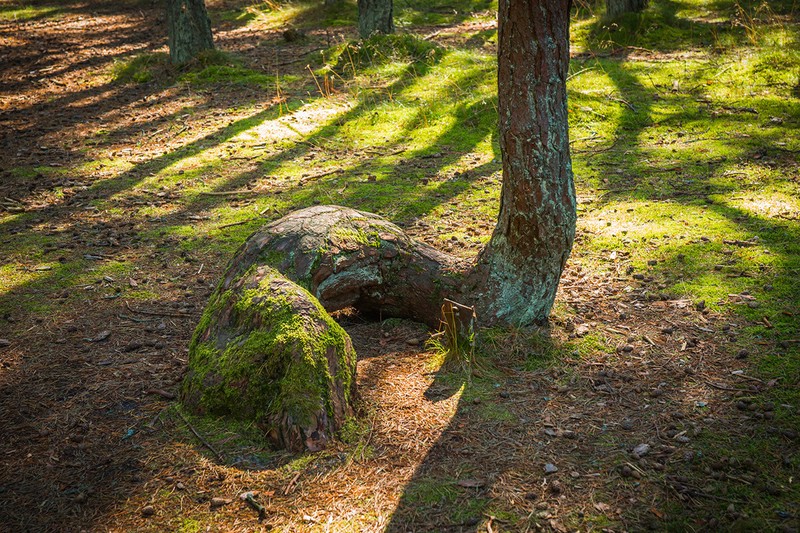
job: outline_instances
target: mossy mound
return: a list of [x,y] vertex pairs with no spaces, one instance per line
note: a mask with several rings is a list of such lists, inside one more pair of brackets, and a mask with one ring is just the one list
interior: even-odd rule
[[[235,278],[226,277],[212,296],[190,344],[189,371],[183,383],[181,398],[185,406],[197,414],[223,416],[255,422],[277,446],[294,451],[322,449],[352,414],[351,402],[355,389],[356,357],[348,335],[327,313],[313,296],[269,266],[253,265]],[[231,263],[229,271],[238,266]]]

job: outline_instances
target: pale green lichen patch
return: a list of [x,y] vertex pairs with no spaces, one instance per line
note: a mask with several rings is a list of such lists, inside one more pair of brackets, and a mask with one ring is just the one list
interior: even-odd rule
[[318,421],[343,419],[343,411],[350,402],[355,370],[355,356],[347,334],[306,290],[291,282],[271,268],[253,266],[225,292],[220,289],[213,295],[196,331],[190,347],[189,372],[183,384],[182,397],[185,404],[196,412],[253,421],[269,432],[277,422],[288,419],[302,428]]
[[331,243],[335,246],[346,250],[350,248],[356,248],[361,245],[366,246],[372,246],[376,247],[380,246],[381,241],[378,233],[370,228],[369,231],[362,228],[350,226],[336,226],[331,229],[330,236]]

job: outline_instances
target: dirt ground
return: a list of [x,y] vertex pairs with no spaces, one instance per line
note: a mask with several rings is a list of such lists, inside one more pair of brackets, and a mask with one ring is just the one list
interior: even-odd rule
[[[296,458],[275,454],[267,465],[248,466],[218,440],[224,461],[214,456],[170,407],[185,369],[189,338],[226,258],[218,255],[178,261],[169,241],[153,242],[139,236],[159,222],[134,217],[135,198],[122,199],[113,213],[94,211],[92,182],[112,171],[100,165],[81,176],[12,174],[14,167],[68,167],[120,153],[130,163],[149,161],[157,168],[166,153],[203,139],[203,127],[236,121],[236,103],[253,97],[254,89],[196,93],[181,86],[115,85],[105,79],[111,62],[129,53],[164,50],[163,14],[153,4],[67,3],[59,16],[0,22],[3,53],[0,75],[0,197],[22,200],[33,219],[3,221],[0,239],[10,248],[29,233],[57,236],[48,258],[93,256],[134,262],[137,276],[122,280],[100,275],[92,284],[53,288],[45,270],[37,282],[21,283],[0,297],[13,308],[0,322],[0,444],[0,531],[225,531],[284,530],[389,531],[662,530],[797,530],[800,505],[788,498],[787,480],[796,475],[797,430],[772,421],[773,406],[759,399],[762,392],[786,384],[761,381],[731,344],[743,324],[729,316],[717,316],[692,302],[654,294],[647,278],[632,289],[624,271],[603,276],[570,268],[563,279],[558,301],[572,311],[567,319],[556,318],[541,351],[556,351],[557,364],[550,360],[535,368],[524,364],[531,334],[507,331],[494,340],[505,359],[472,374],[437,371],[420,341],[428,334],[406,322],[369,323],[351,317],[344,321],[357,346],[361,412],[369,427],[355,445],[341,445],[298,463]],[[251,36],[245,28],[232,24],[219,28],[220,45],[264,62],[287,62],[303,45],[285,44],[279,34]],[[755,459],[730,455],[740,434],[779,438],[783,452]],[[573,338],[600,334],[616,343],[617,351],[598,355],[558,350]],[[739,485],[767,494],[774,507],[754,521],[748,502],[740,500]],[[128,301],[113,295],[119,283],[156,290],[158,301]],[[188,130],[179,140],[170,136],[170,125],[190,103],[202,111],[185,121]],[[265,521],[237,497],[252,490],[267,512]],[[105,190],[107,195],[143,177],[132,173]],[[100,147],[89,142],[102,129],[114,130]]]

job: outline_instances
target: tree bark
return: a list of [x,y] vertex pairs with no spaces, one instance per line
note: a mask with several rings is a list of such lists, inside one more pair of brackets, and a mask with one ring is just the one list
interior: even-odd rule
[[394,33],[395,29],[393,21],[393,0],[358,0],[358,11],[359,33],[361,37],[365,39],[376,33],[386,34],[390,34]]
[[615,18],[625,13],[630,13],[640,12],[646,8],[649,0],[606,0],[606,16],[609,18]]
[[178,65],[185,64],[204,50],[214,49],[210,20],[203,0],[167,0],[168,38],[168,42],[171,63]]
[[268,264],[310,291],[328,312],[354,307],[367,315],[411,318],[435,327],[439,325],[440,308],[444,298],[459,298],[468,264],[408,237],[401,228],[376,215],[338,206],[317,206],[294,212],[253,234],[236,253],[223,280],[225,286],[253,265]]
[[490,242],[481,254],[471,290],[481,323],[501,323],[519,325],[545,322],[551,310],[561,273],[571,250],[575,235],[576,203],[569,150],[566,83],[569,58],[569,0],[500,0],[498,20],[498,98],[503,178],[499,218]]

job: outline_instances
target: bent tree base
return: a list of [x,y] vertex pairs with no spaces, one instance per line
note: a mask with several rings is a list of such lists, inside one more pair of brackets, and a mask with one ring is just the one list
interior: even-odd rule
[[182,386],[182,403],[196,414],[222,416],[254,421],[276,446],[294,451],[321,449],[340,429],[352,412],[356,365],[356,359],[349,337],[327,312],[352,307],[364,313],[414,318],[435,326],[442,299],[456,292],[461,277],[457,260],[410,239],[400,228],[377,216],[337,206],[321,206],[294,212],[252,235],[233,257],[219,286],[212,295],[190,345],[189,370]]
[[[486,276],[485,269],[436,250],[407,236],[400,228],[378,216],[339,206],[317,206],[292,213],[253,234],[236,252],[205,311],[190,346],[189,370],[182,389],[182,402],[194,412],[256,421],[275,445],[295,451],[321,449],[352,413],[356,359],[348,336],[327,313],[353,307],[363,314],[411,318],[438,327],[441,305],[445,298],[461,300],[489,310],[465,290]],[[484,317],[483,324],[492,323],[491,317]]]

